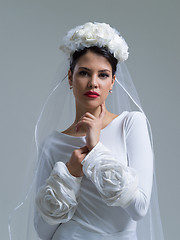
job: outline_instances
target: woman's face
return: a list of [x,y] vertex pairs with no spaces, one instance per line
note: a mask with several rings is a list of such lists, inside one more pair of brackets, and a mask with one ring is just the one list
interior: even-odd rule
[[79,107],[90,109],[93,108],[97,108],[100,104],[104,103],[109,93],[113,86],[115,80],[115,76],[112,77],[112,69],[111,65],[106,58],[100,55],[94,53],[89,50],[85,55],[81,56],[75,66],[73,74],[70,69],[68,73],[69,80],[69,84],[73,87],[73,91],[76,101],[76,105],[78,104]]

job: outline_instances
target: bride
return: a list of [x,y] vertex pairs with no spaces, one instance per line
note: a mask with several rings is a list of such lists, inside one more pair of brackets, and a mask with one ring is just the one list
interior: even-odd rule
[[[38,147],[38,160],[35,184],[36,188],[34,204],[34,226],[39,238],[45,240],[93,240],[162,240],[163,236],[160,219],[158,213],[158,209],[152,144],[148,129],[149,123],[143,111],[129,74],[123,62],[128,59],[128,47],[125,41],[116,30],[104,23],[87,23],[69,31],[65,37],[61,48],[69,57],[70,65],[67,76],[52,92],[49,96],[48,101],[59,87],[62,91],[55,100],[53,107],[57,107],[60,113],[47,114],[43,121],[48,121],[48,118],[61,118],[61,123],[69,121],[72,123],[65,130],[53,129]],[[63,83],[69,83],[69,92],[73,93],[75,104],[75,116],[71,112],[72,105],[62,93],[68,89],[63,88]],[[42,114],[46,107],[46,103],[36,127],[36,135],[42,123]],[[137,106],[140,111],[132,110],[129,100]],[[58,104],[66,105],[65,110],[69,118]],[[46,130],[46,125],[42,129]]]
[[[75,119],[71,126],[62,132],[56,131],[49,135],[44,142],[42,155],[43,161],[38,171],[35,222],[36,231],[42,239],[64,240],[69,239],[79,240],[84,239],[129,239],[134,240],[138,239],[136,231],[137,221],[146,215],[150,203],[153,179],[153,156],[145,114],[138,111],[123,111],[119,116],[107,110],[106,105],[106,100],[109,94],[113,94],[113,86],[115,82],[118,61],[125,61],[128,55],[127,46],[123,38],[118,35],[116,31],[106,24],[94,23],[88,23],[82,26],[70,31],[65,38],[65,45],[60,48],[70,54],[70,68],[68,72],[69,85],[74,95],[76,112]],[[106,39],[102,34],[103,30],[109,33]],[[83,41],[89,42],[84,45]],[[102,40],[107,43],[103,45]]]

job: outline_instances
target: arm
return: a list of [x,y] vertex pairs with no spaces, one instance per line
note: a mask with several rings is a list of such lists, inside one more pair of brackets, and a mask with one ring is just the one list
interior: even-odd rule
[[123,207],[134,220],[137,220],[146,214],[149,205],[152,185],[153,167],[153,157],[148,132],[145,116],[139,112],[133,112],[128,114],[129,115],[124,124],[124,129],[126,137],[126,141],[128,162],[128,166],[123,165],[115,159],[110,151],[100,142],[92,149],[82,162],[84,174],[95,184],[101,196],[108,206],[119,206]]
[[46,240],[50,240],[57,228],[61,223],[69,221],[73,215],[77,207],[79,198],[79,193],[80,185],[82,177],[75,177],[70,174],[66,166],[63,162],[57,162],[53,167],[53,163],[50,160],[45,152],[41,151],[39,158],[40,163],[38,167],[37,180],[36,184],[37,186],[37,192],[35,202],[35,206],[34,225],[37,232],[40,238]]
[[138,175],[139,181],[137,195],[132,201],[130,205],[125,210],[131,215],[134,220],[137,220],[142,217],[146,215],[149,205],[151,197],[152,186],[153,182],[153,154],[151,145],[149,137],[146,119],[145,115],[143,113],[139,112],[129,118],[127,122],[126,129],[126,140],[128,159],[128,165],[135,169]]

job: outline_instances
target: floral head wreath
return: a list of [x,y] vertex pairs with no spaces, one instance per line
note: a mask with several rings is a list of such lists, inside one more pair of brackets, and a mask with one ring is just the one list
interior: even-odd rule
[[124,39],[123,38],[116,29],[112,28],[109,24],[94,22],[96,23],[89,22],[82,25],[78,26],[70,30],[64,38],[63,43],[60,47],[60,49],[71,57],[74,52],[77,51],[82,50],[86,47],[96,46],[101,47],[106,47],[114,56],[118,61],[118,62],[122,62],[126,60],[127,60],[129,52],[128,51],[128,46]]

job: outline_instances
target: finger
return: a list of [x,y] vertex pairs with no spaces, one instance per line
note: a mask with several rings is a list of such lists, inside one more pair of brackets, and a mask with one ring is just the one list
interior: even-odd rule
[[96,117],[92,114],[88,112],[87,111],[84,115],[84,117],[90,118],[90,119],[94,120],[95,118]]
[[90,118],[86,116],[85,116],[79,120],[77,124],[81,122],[91,122],[95,119]]
[[86,153],[81,154],[82,160],[88,155],[88,152]]
[[79,148],[79,150],[81,154],[85,154],[89,152],[88,148],[86,147],[88,146],[84,146],[84,147]]
[[81,120],[79,120],[77,124],[76,123],[75,127],[77,133],[83,124],[82,118]]
[[84,119],[82,118],[87,117],[93,120],[95,118],[94,115],[89,112],[85,112],[87,113],[83,114],[79,120]]
[[91,124],[93,120],[87,117],[83,117],[80,121],[79,119],[79,122],[75,125],[76,131],[80,131],[79,130],[82,126],[86,126],[90,125],[90,122]]

